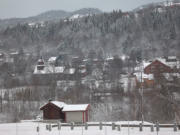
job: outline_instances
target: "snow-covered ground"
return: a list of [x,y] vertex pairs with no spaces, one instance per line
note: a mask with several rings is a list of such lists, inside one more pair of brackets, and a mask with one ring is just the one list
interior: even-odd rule
[[[112,127],[103,127],[102,131],[101,129],[100,131],[98,126],[94,127],[88,127],[88,130],[83,129],[85,128],[79,127],[74,127],[74,130],[71,130],[70,127],[61,127],[61,131],[60,129],[59,131],[57,127],[53,127],[51,131],[46,130],[46,123],[42,123],[32,122],[28,121],[30,122],[12,123],[4,124],[0,124],[0,135],[156,135],[157,133],[156,131],[152,132],[151,131],[149,127],[145,128],[144,127],[142,132],[139,131],[139,128],[129,128],[121,127],[121,131],[116,130],[118,129],[112,130]],[[176,132],[173,131],[173,128],[160,128],[160,132],[158,132],[158,135],[180,135],[180,131],[179,130]],[[40,130],[38,134],[37,130],[37,127],[39,124]]]

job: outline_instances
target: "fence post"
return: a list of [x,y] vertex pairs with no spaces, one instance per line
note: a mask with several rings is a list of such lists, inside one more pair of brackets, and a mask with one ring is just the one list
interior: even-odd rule
[[49,125],[46,125],[46,130],[49,130]]
[[51,131],[52,127],[51,128],[51,124],[49,124],[49,131]]
[[88,128],[88,124],[86,122],[85,124],[85,130],[89,129]]
[[102,130],[102,122],[100,122],[99,125],[99,129]]
[[154,125],[151,125],[151,132],[154,132]]
[[75,129],[74,128],[74,123],[72,121],[71,126],[71,130]]
[[39,132],[39,126],[37,126],[37,132]]
[[177,125],[178,124],[174,123],[174,132],[178,131],[177,130]]
[[112,123],[112,130],[115,130],[115,123]]
[[139,125],[139,131],[143,131],[143,126],[141,122]]
[[118,125],[118,131],[121,131],[121,125]]
[[158,132],[160,130],[158,121],[156,124],[156,131]]
[[61,123],[58,122],[58,130],[61,130]]

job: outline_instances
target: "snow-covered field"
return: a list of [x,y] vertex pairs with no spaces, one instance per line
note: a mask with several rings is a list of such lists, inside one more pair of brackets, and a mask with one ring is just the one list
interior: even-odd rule
[[[53,127],[51,131],[46,130],[46,124],[44,123],[30,122],[22,122],[20,123],[14,123],[4,124],[0,124],[0,135],[157,135],[157,133],[154,129],[154,132],[151,132],[150,128],[143,128],[143,131],[141,132],[140,133],[139,128],[129,128],[121,127],[121,131],[116,130],[118,129],[112,130],[112,127],[103,127],[103,129],[99,131],[99,127],[88,127],[88,130],[83,129],[85,128],[79,127],[74,127],[74,130],[71,130],[70,127],[61,127],[61,131],[60,129],[59,131],[57,127]],[[173,128],[160,128],[160,130],[158,133],[158,135],[180,135],[180,130],[179,130],[176,132],[173,131]],[[39,124],[40,130],[38,134],[37,130],[37,127]]]

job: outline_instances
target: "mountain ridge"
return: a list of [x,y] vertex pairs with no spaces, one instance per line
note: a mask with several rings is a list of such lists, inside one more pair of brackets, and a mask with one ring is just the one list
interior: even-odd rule
[[102,13],[102,11],[96,8],[84,8],[77,10],[70,12],[71,11],[57,10],[52,10],[41,13],[35,16],[28,17],[22,18],[12,18],[4,19],[0,19],[0,29],[4,29],[8,27],[12,27],[18,24],[30,23],[34,22],[36,23],[40,22],[45,21],[55,22],[60,20],[61,19],[71,17],[71,16],[76,14],[85,15],[88,13],[91,14],[97,14]]

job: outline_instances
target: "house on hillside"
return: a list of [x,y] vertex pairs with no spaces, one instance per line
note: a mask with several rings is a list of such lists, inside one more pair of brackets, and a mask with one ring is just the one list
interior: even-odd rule
[[56,66],[46,63],[45,62],[43,58],[40,58],[38,61],[37,65],[36,65],[34,70],[34,74],[38,75],[47,74],[63,74],[65,70],[65,67],[63,66]]
[[39,109],[43,111],[43,119],[46,120],[61,120],[63,122],[87,122],[89,119],[89,113],[90,105],[88,104],[67,104],[63,102],[55,101],[51,101],[50,99],[50,101],[41,107]]
[[170,67],[162,62],[158,60],[156,60],[154,61],[146,67],[144,69],[144,73],[147,74],[152,74],[156,75],[162,73],[171,73],[172,71],[171,67]]
[[45,66],[45,62],[44,62],[43,58],[40,58],[38,61],[37,66],[37,70],[40,71],[44,70]]
[[41,76],[45,77],[46,75],[46,78],[49,74],[49,76],[53,76],[53,75],[60,79],[63,78],[68,79],[66,78],[70,78],[70,79],[74,77],[76,72],[76,69],[72,67],[60,66],[55,66],[56,62],[56,59],[58,58],[54,57],[50,57],[48,61],[49,62],[45,62],[43,58],[41,57],[38,61],[36,66],[35,64],[34,72],[33,74],[37,76]]
[[137,83],[140,87],[141,85],[145,86],[150,87],[154,85],[156,79],[162,79],[162,78],[166,80],[167,81],[173,81],[174,78],[180,78],[180,74],[177,72],[179,68],[179,62],[176,57],[174,57],[170,56],[172,57],[162,58],[157,58],[154,60],[146,62],[144,61],[138,66],[135,69],[134,75],[135,75]]

